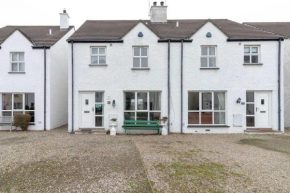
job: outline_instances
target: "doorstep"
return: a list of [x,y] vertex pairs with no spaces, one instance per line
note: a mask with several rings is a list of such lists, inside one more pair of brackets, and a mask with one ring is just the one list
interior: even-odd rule
[[274,130],[271,128],[248,128],[243,132],[246,134],[281,134],[284,133],[276,130]]
[[106,130],[103,128],[95,128],[97,129],[93,128],[80,128],[80,129],[75,131],[75,134],[93,134],[102,135],[106,135]]

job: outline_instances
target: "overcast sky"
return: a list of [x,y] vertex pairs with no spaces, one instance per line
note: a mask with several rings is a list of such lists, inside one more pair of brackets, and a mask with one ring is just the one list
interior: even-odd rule
[[[59,25],[59,14],[65,7],[70,17],[70,24],[77,28],[86,20],[101,20],[124,19],[149,19],[148,14],[149,0],[0,0],[0,27],[8,25]],[[290,0],[167,0],[168,8],[168,19],[218,19],[225,18],[239,22],[270,21],[290,21],[290,14],[289,12]],[[155,0],[150,0],[151,4]]]

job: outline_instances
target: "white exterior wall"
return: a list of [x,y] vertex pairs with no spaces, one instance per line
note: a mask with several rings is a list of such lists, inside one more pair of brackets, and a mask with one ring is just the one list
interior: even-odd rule
[[[225,128],[209,127],[209,132],[216,133],[238,133],[243,132],[246,128],[246,105],[237,104],[236,101],[240,97],[244,103],[246,99],[246,91],[268,91],[272,92],[271,103],[271,127],[276,130],[278,129],[278,91],[278,42],[240,42],[227,42],[227,37],[211,23],[208,23],[192,37],[193,43],[184,43],[184,90],[183,107],[184,111],[183,126],[184,132],[189,133],[206,133],[205,128],[188,128],[188,117],[187,113],[188,105],[188,91],[226,91],[227,124],[229,127]],[[124,99],[123,94],[124,91],[162,91],[161,101],[162,105],[161,116],[167,116],[167,43],[158,43],[158,37],[154,34],[143,24],[138,24],[135,28],[128,33],[124,38],[124,43],[103,44],[85,43],[74,43],[74,129],[78,130],[80,118],[79,103],[79,92],[84,91],[104,91],[105,95],[105,106],[104,110],[105,118],[105,128],[109,127],[109,114],[118,114],[118,125],[117,132],[123,132]],[[181,47],[180,43],[171,43],[171,50],[171,132],[179,133],[181,129],[180,124],[180,118],[181,110],[180,104],[181,100],[180,95],[180,75]],[[216,70],[200,70],[200,61],[201,45],[217,45],[217,64],[220,69]],[[133,64],[132,53],[132,46],[137,46],[144,45],[149,46],[149,71],[132,71]],[[243,66],[244,49],[244,45],[261,45],[261,50],[262,66]],[[108,66],[100,67],[95,67],[89,66],[90,62],[90,46],[107,46],[107,60]],[[71,129],[71,61],[69,61],[69,131]],[[243,114],[243,127],[233,127],[233,114]],[[112,100],[116,100],[116,107],[106,104],[108,95]],[[206,38],[206,32],[212,32],[213,38]],[[145,35],[140,39],[137,35],[141,31]],[[283,110],[282,113],[282,129],[284,129],[283,120]]]
[[285,98],[285,127],[290,127],[290,75],[289,77],[290,73],[290,40],[288,39],[287,38],[284,42],[284,55],[283,53],[284,61],[284,72],[285,78],[284,82],[285,88],[284,86],[285,90],[284,96]]

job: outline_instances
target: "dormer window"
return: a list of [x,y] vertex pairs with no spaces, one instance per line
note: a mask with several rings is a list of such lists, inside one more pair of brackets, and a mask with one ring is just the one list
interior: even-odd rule
[[10,57],[11,59],[11,69],[10,67],[11,72],[25,72],[25,66],[24,53],[20,52],[13,52]]

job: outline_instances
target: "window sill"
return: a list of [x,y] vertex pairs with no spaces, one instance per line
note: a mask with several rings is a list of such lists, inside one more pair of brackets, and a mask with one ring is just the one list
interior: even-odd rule
[[89,66],[97,66],[95,67],[100,66],[101,67],[108,66],[108,64],[89,64]]
[[259,65],[257,66],[262,65],[263,65],[263,63],[244,63],[243,65],[248,66],[252,66]]
[[150,68],[131,68],[131,70],[150,70]]
[[25,74],[25,72],[7,72],[10,74]]
[[218,70],[219,68],[218,67],[214,67],[208,68],[202,67],[199,69],[204,70]]
[[29,123],[29,125],[35,125],[35,123]]
[[201,128],[209,127],[214,128],[212,127],[226,128],[231,127],[227,125],[189,125],[186,127],[190,128],[194,128],[203,127]]

